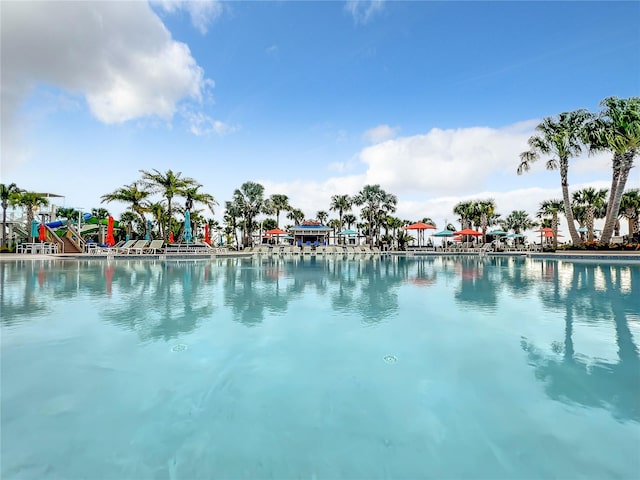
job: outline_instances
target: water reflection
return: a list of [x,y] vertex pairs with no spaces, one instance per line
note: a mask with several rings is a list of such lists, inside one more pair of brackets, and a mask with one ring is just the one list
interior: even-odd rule
[[[615,267],[590,263],[541,262],[542,280],[539,296],[547,309],[563,312],[565,326],[563,339],[553,343],[547,352],[540,346],[524,338],[521,346],[527,354],[528,362],[534,367],[536,378],[544,383],[546,393],[556,401],[588,407],[607,408],[617,419],[640,421],[640,359],[637,345],[630,329],[629,316],[638,314],[640,310],[640,269],[636,267]],[[596,325],[606,325],[614,336],[617,347],[617,361],[590,357],[580,352],[580,345],[574,342],[574,330],[577,325]],[[595,283],[600,277],[603,283],[597,289]],[[629,289],[620,289],[622,284],[627,284]]]

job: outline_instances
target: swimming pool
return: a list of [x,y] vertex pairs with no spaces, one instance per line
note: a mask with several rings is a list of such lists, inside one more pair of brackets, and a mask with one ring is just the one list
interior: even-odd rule
[[640,355],[640,265],[485,257],[397,257],[341,259],[320,256],[266,257],[242,259],[172,260],[0,261],[1,373],[1,477],[26,479],[277,478],[634,478],[640,470]]

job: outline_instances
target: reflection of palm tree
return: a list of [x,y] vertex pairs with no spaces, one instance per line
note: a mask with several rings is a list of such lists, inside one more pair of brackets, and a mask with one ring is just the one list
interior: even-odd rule
[[[561,290],[558,274],[553,281],[553,295],[545,295],[544,300],[565,309],[565,330],[563,344],[553,349],[558,353],[562,350],[562,357],[542,354],[531,342],[523,341],[522,346],[527,353],[530,364],[535,367],[536,378],[546,383],[545,390],[552,399],[564,402],[574,402],[585,406],[611,409],[615,417],[624,420],[640,421],[640,375],[640,358],[626,318],[627,313],[637,311],[636,300],[631,293],[623,295],[619,288],[619,278],[614,284],[609,267],[601,269],[594,265],[574,263],[572,281],[565,298],[558,294]],[[585,303],[591,307],[587,314],[595,315],[594,322],[599,318],[613,318],[618,348],[618,363],[611,363],[601,360],[593,361],[575,353],[573,338],[574,315]],[[603,275],[606,287],[604,291],[596,290],[593,284],[597,271]]]

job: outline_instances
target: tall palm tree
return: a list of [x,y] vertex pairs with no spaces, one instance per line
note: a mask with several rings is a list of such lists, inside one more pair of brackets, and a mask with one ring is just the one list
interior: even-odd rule
[[146,224],[145,216],[144,215],[147,211],[146,205],[148,205],[151,192],[142,188],[141,182],[134,182],[130,184],[119,188],[110,193],[101,196],[101,203],[119,202],[128,204],[128,209],[139,217],[138,220],[144,224]]
[[550,155],[551,157],[545,165],[548,170],[560,170],[561,184],[565,213],[572,242],[577,245],[583,243],[576,229],[571,206],[568,183],[568,177],[569,159],[579,155],[582,151],[581,139],[584,133],[585,125],[593,116],[583,109],[574,111],[561,113],[557,118],[547,117],[536,127],[537,134],[529,138],[528,142],[530,149],[520,154],[520,164],[517,170],[518,175],[529,170],[532,163],[539,159],[540,155]]
[[339,229],[342,230],[343,228],[343,217],[344,213],[350,211],[353,201],[349,195],[344,194],[342,195],[332,195],[329,209],[333,211],[337,211],[339,220]]
[[633,97],[626,99],[619,99],[615,97],[607,97],[599,104],[604,108],[595,119],[586,126],[584,137],[589,143],[591,152],[604,151],[609,151],[613,153],[612,166],[612,181],[609,196],[607,214],[601,238],[605,244],[610,241],[619,212],[622,197],[630,171],[633,166],[635,158],[640,152],[640,97]]
[[2,210],[2,242],[0,246],[5,247],[6,245],[6,212],[8,208],[10,199],[15,195],[21,192],[21,188],[20,190],[14,182],[8,185],[0,184],[0,195]]
[[212,214],[215,214],[214,207],[219,205],[217,201],[213,195],[199,191],[202,185],[197,184],[186,188],[180,193],[186,198],[188,206],[194,203],[200,203],[204,205],[210,210]]
[[277,224],[276,228],[280,228],[279,225],[279,216],[282,211],[288,211],[292,208],[289,203],[289,196],[282,194],[272,194],[269,198],[269,203],[271,208],[273,212],[276,216],[276,220]]
[[164,201],[159,201],[147,205],[146,210],[151,214],[158,226],[159,230],[159,238],[163,238],[165,237],[164,233],[165,227],[168,223],[166,218],[167,212],[165,206]]
[[[151,171],[141,170],[142,176],[142,184],[148,188],[153,193],[160,193],[167,201],[167,221],[172,218],[172,201],[175,196],[184,196],[184,191],[188,189],[201,186],[195,179],[188,177],[182,177],[182,172],[174,172],[170,169],[163,173],[155,169]],[[169,225],[166,225],[164,230],[166,235],[169,229]]]
[[[27,231],[31,233],[31,225],[34,219],[35,213],[39,208],[48,206],[49,202],[47,198],[37,193],[33,192],[21,191],[21,192],[13,195],[9,200],[11,204],[23,207],[25,211],[27,219]],[[31,241],[35,241],[35,237],[31,237]]]
[[243,238],[242,242],[244,247],[250,246],[252,242],[252,237],[254,229],[255,219],[263,210],[264,204],[264,186],[255,182],[249,181],[242,184],[240,188],[235,190],[233,202],[239,210],[243,219]]
[[631,189],[624,193],[622,197],[620,207],[622,215],[628,220],[628,233],[629,237],[637,236],[640,231],[640,189]]
[[607,193],[607,189],[601,189],[597,190],[591,187],[588,187],[573,193],[572,197],[574,204],[585,207],[586,213],[587,241],[592,242],[594,241],[594,227],[595,213],[597,208],[602,208],[605,204]]
[[365,185],[361,191],[353,198],[353,204],[360,206],[364,206],[363,211],[363,216],[366,216],[369,225],[368,230],[369,244],[373,246],[374,242],[373,237],[377,223],[376,219],[380,218],[379,213],[382,209],[386,214],[395,212],[397,201],[397,197],[384,191],[378,184],[375,185]]
[[564,204],[562,200],[558,199],[550,199],[542,202],[541,203],[536,217],[543,219],[546,217],[551,217],[551,226],[553,233],[553,248],[557,249],[558,226],[559,222],[558,213],[564,211]]

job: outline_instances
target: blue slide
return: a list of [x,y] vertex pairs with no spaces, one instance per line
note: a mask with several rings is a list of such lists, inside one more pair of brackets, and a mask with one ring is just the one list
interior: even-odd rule
[[[55,229],[59,228],[66,225],[66,221],[56,220],[57,221],[46,223],[45,225],[50,228]],[[92,216],[92,214],[90,213],[86,213],[82,216],[85,222],[89,220]]]

